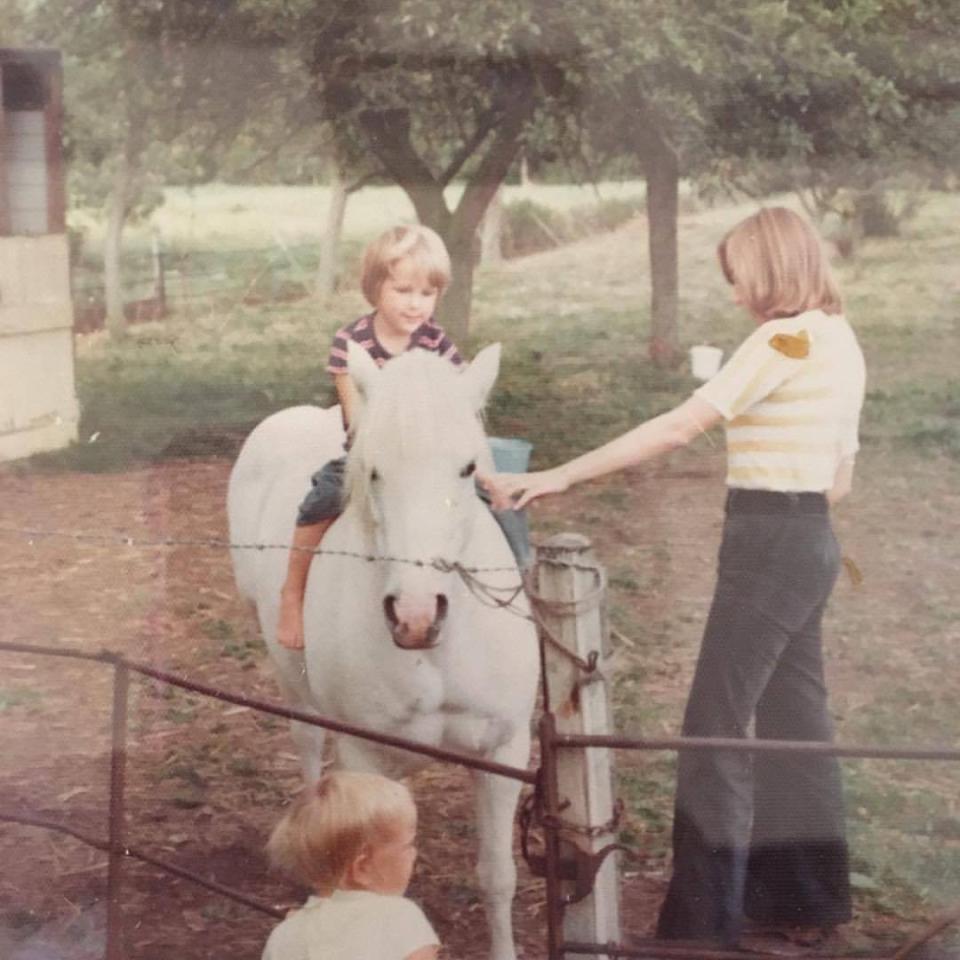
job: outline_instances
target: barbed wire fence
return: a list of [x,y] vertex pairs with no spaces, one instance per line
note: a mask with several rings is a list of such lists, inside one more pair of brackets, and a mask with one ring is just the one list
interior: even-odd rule
[[[519,575],[516,583],[501,585],[482,580],[482,574],[518,573],[516,566],[496,566],[474,567],[441,558],[426,559],[390,556],[335,549],[302,547],[287,543],[237,543],[215,538],[142,538],[120,533],[104,534],[0,525],[0,534],[17,535],[31,542],[44,539],[66,539],[81,543],[92,543],[129,548],[169,548],[182,547],[221,550],[304,552],[372,563],[392,563],[423,568],[430,567],[442,573],[455,573],[475,598],[486,606],[500,608],[535,624],[543,640],[572,662],[588,676],[600,667],[599,652],[586,660],[571,652],[553,633],[543,616],[544,612],[574,616],[587,606],[597,602],[606,589],[606,575],[597,567],[544,557],[541,562],[589,572],[595,576],[596,584],[586,597],[578,598],[574,603],[547,599],[539,595],[530,579]],[[517,603],[522,594],[530,600],[532,609],[529,613]],[[545,687],[543,691],[545,704],[549,709],[549,693]]]

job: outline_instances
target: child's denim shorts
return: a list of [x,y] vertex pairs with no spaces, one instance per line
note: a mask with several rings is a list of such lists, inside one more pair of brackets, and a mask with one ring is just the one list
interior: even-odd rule
[[311,487],[298,508],[297,526],[313,525],[326,520],[334,518],[342,512],[342,494],[346,464],[346,455],[328,462],[311,476]]

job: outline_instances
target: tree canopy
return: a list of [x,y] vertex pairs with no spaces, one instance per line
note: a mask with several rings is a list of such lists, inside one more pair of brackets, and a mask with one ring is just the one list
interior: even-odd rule
[[[469,0],[359,0],[353,3],[249,0],[281,42],[298,45],[325,115],[356,150],[376,157],[386,175],[406,189],[421,220],[435,227],[447,241],[455,260],[455,283],[446,318],[456,332],[466,331],[475,229],[490,199],[523,146],[561,156],[573,174],[588,179],[625,160],[638,161],[648,180],[653,288],[653,353],[668,361],[676,348],[676,195],[679,176],[736,185],[775,165],[782,186],[811,186],[832,177],[867,176],[861,164],[944,156],[943,146],[957,143],[941,126],[948,105],[956,102],[956,5],[944,0],[922,5],[906,0],[754,0],[734,5],[717,0],[603,0],[587,5],[567,0],[474,3]],[[458,198],[447,189],[457,179],[463,186]],[[915,57],[920,46],[931,56]]]
[[51,0],[31,8],[36,38],[64,48],[68,65],[70,139],[77,198],[111,197],[114,211],[130,211],[150,178],[194,183],[223,172],[289,179],[291,151],[302,169],[317,169],[310,152],[333,152],[353,183],[378,175],[405,189],[421,221],[439,230],[451,250],[455,275],[443,318],[459,337],[467,331],[477,228],[486,208],[521,151],[555,158],[581,180],[639,166],[648,182],[654,356],[669,362],[677,342],[676,189],[681,176],[723,186],[835,188],[836,183],[865,182],[900,164],[949,163],[958,143],[959,7],[951,0],[749,0],[733,5],[720,0],[558,0],[321,0]]

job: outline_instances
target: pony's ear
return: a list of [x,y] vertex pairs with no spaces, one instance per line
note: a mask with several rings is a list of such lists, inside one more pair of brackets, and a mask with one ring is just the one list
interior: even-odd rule
[[369,398],[375,379],[379,374],[379,369],[368,352],[351,339],[347,344],[347,371],[361,399],[365,400]]
[[501,343],[495,343],[486,347],[479,352],[462,375],[466,388],[468,396],[474,408],[477,412],[482,409],[497,377],[499,370],[501,351]]

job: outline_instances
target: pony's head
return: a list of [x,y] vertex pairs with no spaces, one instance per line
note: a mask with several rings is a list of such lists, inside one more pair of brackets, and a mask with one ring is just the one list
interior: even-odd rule
[[353,441],[348,458],[346,492],[349,504],[369,527],[378,557],[387,558],[383,608],[395,644],[409,650],[435,646],[448,608],[447,586],[450,574],[439,561],[455,562],[461,558],[481,507],[474,488],[477,465],[490,462],[479,414],[499,371],[500,344],[485,347],[462,373],[436,354],[420,350],[408,351],[380,369],[363,349],[351,343],[348,349],[348,370],[359,398],[353,416]]

